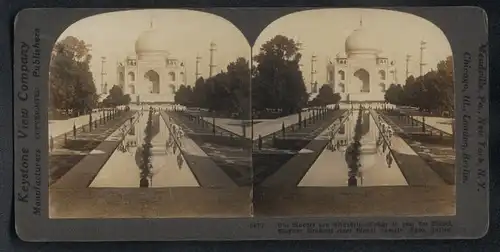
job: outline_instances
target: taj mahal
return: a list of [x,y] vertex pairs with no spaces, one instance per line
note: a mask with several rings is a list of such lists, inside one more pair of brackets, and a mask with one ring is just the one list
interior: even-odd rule
[[327,75],[327,83],[331,86],[335,93],[339,93],[343,102],[380,102],[384,101],[384,94],[389,85],[396,82],[396,70],[394,61],[390,61],[377,46],[374,36],[364,27],[361,19],[359,28],[353,31],[347,38],[345,42],[345,52],[338,53],[335,58],[328,63],[326,67]]
[[[376,40],[376,36],[363,26],[362,19],[358,27],[345,39],[345,51],[337,53],[335,57],[326,64],[326,83],[330,85],[335,93],[339,93],[343,102],[383,102],[385,92],[391,84],[397,83],[395,62],[390,60],[378,47]],[[161,35],[162,33],[154,29],[152,23],[150,28],[139,35],[135,43],[135,52],[117,63],[116,69],[117,73],[117,85],[121,87],[124,93],[130,95],[132,103],[174,103],[175,92],[182,85],[186,85],[186,68],[184,62],[176,58],[170,52],[166,42]],[[315,87],[311,87],[311,93],[317,93],[317,81]],[[105,91],[109,87],[104,87]]]
[[157,30],[151,25],[150,29],[140,34],[135,43],[135,55],[129,55],[122,61],[117,63],[117,82],[125,94],[129,94],[133,103],[151,102],[170,103],[174,103],[174,96],[177,89],[186,82],[185,70],[185,66],[183,62],[177,59],[170,54],[166,42]]

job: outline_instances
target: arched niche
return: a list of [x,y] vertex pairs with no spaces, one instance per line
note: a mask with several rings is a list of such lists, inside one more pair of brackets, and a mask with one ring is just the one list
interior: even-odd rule
[[379,72],[379,76],[380,80],[386,80],[386,72],[384,70],[380,70]]
[[135,81],[135,73],[133,72],[129,72],[128,75],[129,81],[131,81],[131,82]]
[[370,76],[369,72],[364,69],[360,69],[355,72],[354,72],[353,76],[355,77],[355,82],[360,88],[360,92],[366,93],[364,92],[370,92]]
[[345,81],[345,72],[343,70],[339,70],[338,73],[339,79],[343,81],[344,79]]
[[151,89],[150,93],[154,93],[156,94],[160,93],[160,79],[159,75],[156,71],[152,70],[149,70],[149,71],[145,73],[144,78],[150,82],[151,84]]
[[169,72],[168,74],[169,76],[169,80],[172,81],[176,81],[176,76],[174,72]]

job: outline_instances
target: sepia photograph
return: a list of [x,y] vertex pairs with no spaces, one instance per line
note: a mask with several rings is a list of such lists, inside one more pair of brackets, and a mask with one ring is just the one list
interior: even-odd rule
[[250,48],[243,34],[227,20],[212,14],[188,10],[133,10],[104,13],[82,19],[67,27],[53,47],[49,73],[49,190],[51,218],[121,218],[142,217],[149,218],[192,217],[247,217],[251,215],[252,168],[251,163],[251,142],[248,137],[250,117]]
[[409,13],[376,9],[319,9],[302,11],[283,16],[270,24],[262,31],[252,49],[252,85],[253,133],[259,139],[252,152],[254,175],[254,216],[455,216],[454,90],[452,49],[449,42],[440,28],[425,19]]
[[15,226],[18,237],[25,241],[168,241],[356,239],[422,239],[479,238],[487,233],[489,220],[488,29],[486,12],[478,7],[414,7],[374,8],[223,8],[191,9],[74,9],[48,8],[23,10],[16,17],[13,55]]

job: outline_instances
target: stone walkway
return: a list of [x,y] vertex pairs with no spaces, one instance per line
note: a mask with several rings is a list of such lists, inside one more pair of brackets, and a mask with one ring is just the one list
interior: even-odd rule
[[[435,177],[435,173],[444,182],[451,185],[455,185],[455,152],[453,149],[453,140],[451,136],[426,133],[422,132],[422,126],[414,124],[402,117],[389,112],[382,112],[381,114],[386,122],[394,128],[398,133],[400,140],[396,140],[394,145],[405,146],[406,150],[396,151],[395,157],[399,160],[409,160],[405,162],[413,165],[408,166],[400,165],[404,173],[409,173],[406,179],[421,178],[418,180],[413,182],[419,184],[425,183],[426,184],[432,183],[429,177]],[[432,173],[419,167],[423,167],[422,162],[426,163],[429,168],[433,171]],[[418,168],[413,169],[409,169],[409,166]],[[433,179],[437,184],[439,179]]]
[[[49,120],[49,132],[48,136],[50,139],[50,136],[55,137],[59,136],[67,132],[69,132],[73,130],[73,125],[75,125],[77,129],[78,128],[89,123],[89,115],[83,115],[81,116],[72,118],[65,120]],[[94,121],[95,119],[99,120],[99,118],[102,114],[102,112],[95,112],[91,114]]]
[[[133,116],[135,112],[131,111],[123,112],[122,116],[116,118],[106,122],[106,124],[100,125],[95,129],[91,131],[88,130],[88,124],[85,131],[81,128],[77,131],[76,138],[73,137],[73,132],[68,132],[53,139],[53,143],[54,149],[50,152],[49,159],[49,185],[51,185],[63,176],[84,158],[93,150],[100,146],[102,142]],[[107,144],[111,144],[108,140]]]
[[[401,138],[402,132],[407,132],[389,118],[382,115],[383,120],[394,129],[396,129],[398,133],[394,134],[390,140],[391,145],[389,147],[393,155],[409,185],[414,186],[420,186],[441,185],[445,184],[442,178],[431,169],[431,167]],[[372,114],[373,118],[378,118],[379,113],[374,110],[369,110]],[[374,120],[379,128],[380,128],[378,120]],[[387,138],[386,141],[390,141]]]
[[[302,152],[297,153],[288,160],[285,161],[278,170],[269,177],[264,180],[256,190],[259,190],[259,187],[296,187],[329,142],[329,137],[330,132],[334,132],[334,134],[338,131],[340,127],[347,118],[347,114],[349,111],[343,110],[339,111],[322,125],[312,132],[317,132],[321,130],[320,134],[315,134],[313,139],[300,151]],[[337,120],[343,116],[342,121]]]
[[[294,158],[300,156],[309,156],[319,155],[319,153],[307,154],[299,153],[304,149],[314,152],[325,147],[328,141],[323,140],[313,140],[336,121],[339,117],[345,113],[345,110],[330,111],[327,112],[326,119],[319,119],[314,121],[308,122],[306,126],[299,129],[297,125],[292,125],[285,130],[285,138],[282,138],[281,133],[277,133],[277,141],[281,141],[281,146],[287,146],[286,149],[273,144],[272,135],[263,139],[263,146],[261,151],[254,147],[252,155],[254,174],[254,179],[256,184],[260,184],[278,186],[276,185],[288,186],[293,184],[296,185],[300,179],[306,172],[312,162],[310,158],[306,159],[300,159],[300,162]],[[284,164],[290,164],[294,160],[292,168],[285,168]],[[291,127],[295,128],[293,131]]]
[[[161,115],[167,125],[172,122],[180,126],[187,135],[182,138],[182,143],[176,145],[181,147],[184,157],[189,164],[191,170],[195,176],[201,187],[222,188],[229,188],[238,186],[223,170],[224,170],[221,166],[220,168],[221,162],[231,160],[230,158],[216,158],[224,149],[217,150],[212,148],[208,144],[201,142],[196,136],[199,134],[213,136],[210,132],[211,127],[203,127],[181,115],[178,115],[174,112],[170,112],[160,111]],[[236,159],[243,159],[249,161],[249,156],[245,156],[243,152],[236,156],[231,158]]]
[[[328,110],[325,115],[323,120],[320,116],[316,119],[312,120],[312,115],[311,113],[311,117],[302,118],[302,122],[307,121],[304,127],[303,122],[299,127],[298,120],[294,123],[284,124],[285,128],[284,133],[284,139],[295,139],[312,140],[328,127],[332,124],[332,122],[338,119],[346,110],[341,110]],[[254,153],[266,152],[268,148],[269,149],[275,148],[273,141],[273,135],[277,140],[283,139],[283,124],[280,124],[279,130],[267,135],[262,135],[262,150],[259,151],[258,140],[253,143]],[[259,136],[257,136],[257,140]]]
[[[452,124],[453,118],[449,118],[433,116],[425,116],[425,124],[443,132],[447,134],[453,134]],[[424,121],[423,116],[421,116],[422,113],[414,110],[401,108],[392,112],[396,112],[398,111],[402,113],[404,115],[412,115],[414,120],[419,123],[421,123]]]

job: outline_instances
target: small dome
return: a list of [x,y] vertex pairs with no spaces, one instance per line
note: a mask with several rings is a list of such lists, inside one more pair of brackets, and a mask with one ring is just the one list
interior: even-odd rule
[[156,30],[151,29],[151,30],[146,31],[141,34],[136,41],[135,46],[135,50],[138,55],[146,53],[167,53],[168,51],[166,40],[162,35],[162,33]]
[[348,55],[352,53],[359,54],[376,54],[380,51],[377,47],[376,42],[376,36],[372,36],[372,35],[369,31],[362,27],[360,27],[351,33],[347,38],[345,44],[345,50]]
[[336,58],[346,58],[347,57],[345,53],[343,52],[338,53],[336,54]]

